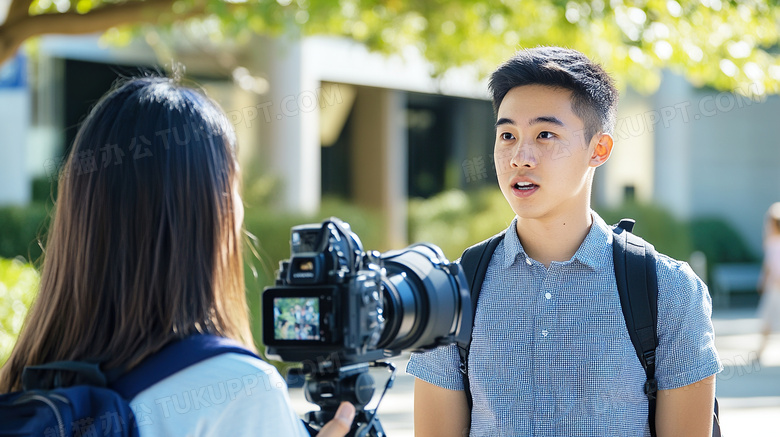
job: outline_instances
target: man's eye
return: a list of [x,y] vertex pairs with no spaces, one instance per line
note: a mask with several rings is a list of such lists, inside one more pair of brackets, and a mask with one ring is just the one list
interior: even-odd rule
[[510,140],[514,139],[514,137],[511,133],[505,132],[501,134],[501,138],[504,140]]
[[551,132],[547,131],[544,131],[539,134],[539,138],[546,139],[551,139],[555,137],[555,134]]

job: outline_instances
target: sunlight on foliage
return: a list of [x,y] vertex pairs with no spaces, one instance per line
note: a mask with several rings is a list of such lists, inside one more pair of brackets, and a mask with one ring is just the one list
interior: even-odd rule
[[[560,45],[580,50],[606,66],[624,89],[629,84],[641,92],[652,92],[660,82],[660,71],[664,68],[683,74],[696,86],[711,86],[721,90],[754,89],[760,94],[780,92],[780,7],[776,0],[555,0],[486,2],[467,0],[440,1],[386,0],[176,0],[166,9],[159,9],[164,0],[156,0],[157,31],[174,23],[175,34],[180,26],[215,43],[230,41],[249,42],[252,33],[293,36],[323,34],[349,37],[382,53],[403,53],[403,48],[414,47],[431,62],[432,74],[439,75],[452,67],[471,65],[484,76],[519,48],[541,45]],[[129,3],[115,0],[34,0],[30,8],[32,14],[76,11],[81,14]],[[132,32],[123,29],[110,31],[107,41],[126,43]]]
[[697,86],[707,85],[722,89],[746,88],[750,85],[764,92],[779,93],[780,54],[777,49],[780,24],[780,8],[773,0],[741,0],[730,2],[714,0],[567,1],[542,0],[534,2],[507,0],[492,3],[461,0],[445,2],[396,0],[392,2],[344,0],[340,1],[300,1],[278,9],[264,20],[267,24],[281,15],[280,23],[295,23],[293,17],[301,11],[306,12],[307,19],[303,28],[304,34],[338,34],[352,38],[382,52],[399,52],[404,45],[415,45],[432,63],[436,75],[451,67],[472,64],[483,74],[487,74],[519,48],[541,45],[560,45],[579,49],[606,65],[619,80],[622,87],[629,83],[641,91],[652,92],[660,83],[660,69],[665,67],[684,74]]
[[39,283],[39,275],[35,268],[17,259],[0,259],[0,367],[4,364],[11,352],[21,328],[28,310],[37,292]]

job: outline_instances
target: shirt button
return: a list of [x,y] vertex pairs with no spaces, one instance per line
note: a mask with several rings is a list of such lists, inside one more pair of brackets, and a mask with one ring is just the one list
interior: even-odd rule
[[541,334],[542,334],[543,337],[545,337],[549,334],[548,330],[542,330]]
[[525,259],[526,264],[530,266],[531,264],[532,266],[532,260],[530,258],[526,257],[526,261]]
[[547,292],[546,294],[545,292],[545,297],[547,300],[551,299],[552,296],[551,293]]

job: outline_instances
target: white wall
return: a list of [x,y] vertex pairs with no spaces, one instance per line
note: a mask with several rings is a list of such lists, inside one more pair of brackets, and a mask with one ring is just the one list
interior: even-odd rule
[[738,229],[756,254],[761,254],[761,234],[763,227],[763,217],[770,204],[780,200],[780,97],[772,96],[760,102],[732,93],[711,93],[698,92],[694,101],[697,107],[698,120],[694,119],[690,126],[691,154],[695,158],[690,160],[689,166],[692,185],[690,201],[692,210],[697,215],[720,215]]
[[693,89],[682,77],[666,73],[663,78],[661,86],[652,99],[652,111],[647,118],[648,128],[654,135],[654,200],[672,211],[675,216],[681,219],[688,219],[695,215],[695,211],[691,209],[692,184],[697,183],[690,175],[690,161],[696,157],[692,154],[690,129],[693,115],[690,110],[692,99]]
[[647,202],[652,201],[654,178],[653,170],[654,162],[653,140],[654,136],[648,121],[652,113],[652,104],[647,98],[629,90],[622,95],[618,108],[617,121],[613,135],[614,143],[612,154],[607,163],[597,171],[594,195],[599,203],[608,207],[618,207],[624,200],[624,187],[629,185],[635,187],[636,200]]
[[0,77],[0,205],[22,205],[28,202],[31,196],[31,189],[27,168],[27,133],[30,122],[30,94],[27,83],[27,61],[23,56],[19,55],[0,66]]
[[763,97],[748,89],[743,91],[748,95],[693,88],[678,76],[666,75],[655,100],[654,108],[661,116],[655,132],[655,200],[672,211],[678,218],[717,217],[725,219],[741,234],[756,255],[761,254],[761,233],[763,216],[770,203],[780,200],[780,96]]
[[31,187],[27,170],[27,132],[29,123],[30,101],[28,89],[8,89],[0,88],[0,131],[2,135],[0,139],[0,205],[25,205],[31,198]]

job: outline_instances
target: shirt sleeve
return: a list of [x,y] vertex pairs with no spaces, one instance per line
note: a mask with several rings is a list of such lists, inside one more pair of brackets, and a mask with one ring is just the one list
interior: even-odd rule
[[714,342],[714,331],[711,319],[712,307],[711,299],[708,289],[701,279],[697,277],[687,263],[676,261],[664,256],[659,256],[657,267],[659,289],[658,302],[658,336],[659,344],[656,354],[656,377],[659,389],[666,390],[686,386],[718,373],[723,369]]
[[462,375],[460,371],[460,356],[456,345],[447,345],[422,353],[412,353],[409,361],[407,365],[406,372],[422,380],[440,387],[451,390],[464,390]]

